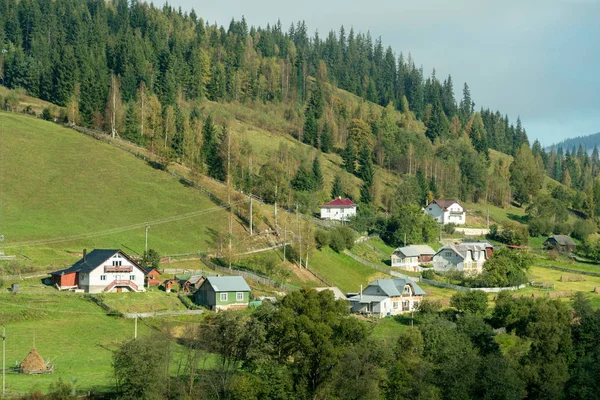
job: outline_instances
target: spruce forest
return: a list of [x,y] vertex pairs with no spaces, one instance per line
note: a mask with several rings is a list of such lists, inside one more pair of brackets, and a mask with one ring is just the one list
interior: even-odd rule
[[[71,127],[84,128],[132,143],[159,160],[161,169],[174,164],[192,177],[207,176],[244,194],[250,193],[266,204],[307,216],[305,239],[298,223],[300,249],[282,244],[291,264],[326,248],[335,257],[348,253],[359,235],[377,234],[385,251],[410,244],[435,243],[442,233],[452,235],[455,227],[441,227],[421,209],[435,199],[455,199],[489,214],[488,204],[507,218],[494,218],[486,239],[497,245],[523,248],[553,234],[569,235],[578,242],[573,259],[586,264],[583,270],[594,274],[600,258],[600,242],[597,235],[600,210],[600,156],[597,148],[590,154],[582,147],[545,149],[537,140],[531,144],[521,118],[477,106],[468,84],[437,76],[433,66],[422,67],[411,55],[385,45],[382,39],[343,26],[322,36],[300,21],[284,28],[279,21],[265,27],[254,26],[243,17],[224,27],[208,23],[195,12],[131,0],[0,0],[0,84],[11,90],[0,101],[3,111],[21,111],[15,92],[53,103],[37,116]],[[587,295],[572,292],[565,300],[508,292],[489,294],[479,291],[445,293],[447,302],[424,300],[414,315],[396,316],[401,328],[380,341],[370,320],[350,317],[346,302],[335,301],[331,292],[302,288],[250,311],[209,313],[178,333],[152,325],[153,335],[120,343],[111,354],[115,386],[105,391],[108,398],[305,399],[600,399],[599,339],[600,311]],[[447,279],[471,288],[516,286],[530,283],[529,269],[543,257],[504,248],[497,250],[480,277],[451,276]],[[312,226],[321,204],[337,197],[348,197],[360,206],[346,226],[326,230]],[[238,122],[247,119],[271,135],[290,139],[291,145],[280,142],[275,146],[248,140]],[[70,398],[71,384],[59,381],[46,398]],[[555,253],[542,261],[572,261]],[[251,227],[253,213],[237,216]],[[271,265],[272,279],[279,267]],[[40,392],[30,398],[45,398]]]

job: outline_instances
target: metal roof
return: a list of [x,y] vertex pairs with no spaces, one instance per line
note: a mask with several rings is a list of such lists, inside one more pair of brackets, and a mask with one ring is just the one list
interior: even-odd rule
[[430,246],[426,245],[409,245],[411,246],[399,247],[394,251],[394,253],[398,252],[402,253],[405,257],[417,257],[423,255],[433,255],[436,253]]
[[[56,271],[49,273],[52,275],[66,274],[70,273],[79,272],[88,273],[92,271],[102,264],[117,253],[121,251],[117,249],[94,249],[70,267],[66,269]],[[133,262],[128,256],[127,258]],[[122,251],[121,253],[126,256]]]
[[362,296],[358,295],[349,298],[347,299],[351,302],[358,302],[364,304],[366,304],[374,302],[379,302],[383,301],[389,297],[385,296],[365,295]]
[[576,244],[569,236],[565,235],[552,235],[554,236],[550,236],[547,240],[554,239],[559,245],[568,246],[576,246]]
[[452,200],[444,200],[434,199],[430,205],[434,203],[435,203],[441,208],[445,211],[446,210],[451,206],[454,204],[458,204],[460,206],[464,209],[464,207],[462,207],[458,201]]
[[354,203],[349,199],[343,199],[340,197],[337,198],[332,201],[321,205],[322,208],[331,207],[355,207],[358,205]]
[[208,282],[216,292],[233,292],[252,291],[242,276],[223,276],[221,277],[208,277],[207,280]]
[[367,286],[378,286],[387,296],[392,297],[401,296],[404,291],[404,287],[409,284],[413,289],[415,295],[425,295],[426,293],[423,289],[418,286],[414,281],[408,279],[396,278],[391,279],[380,279],[373,282]]
[[333,292],[335,300],[339,300],[341,299],[346,300],[347,298],[341,290],[337,287],[318,287],[314,289],[319,292],[326,290],[329,290]]

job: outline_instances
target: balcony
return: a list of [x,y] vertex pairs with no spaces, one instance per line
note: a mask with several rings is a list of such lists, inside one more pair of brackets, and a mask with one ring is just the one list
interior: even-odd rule
[[104,272],[107,273],[128,273],[133,271],[133,267],[131,266],[105,266],[104,268]]
[[135,291],[135,292],[139,291],[137,284],[136,284],[130,280],[115,280],[109,284],[104,290],[105,292],[109,292],[111,290],[115,287],[129,287]]

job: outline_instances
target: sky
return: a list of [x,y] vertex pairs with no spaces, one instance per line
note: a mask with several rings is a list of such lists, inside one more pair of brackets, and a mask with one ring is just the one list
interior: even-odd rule
[[280,20],[286,29],[293,22],[305,20],[311,37],[317,29],[322,38],[331,30],[338,31],[340,26],[370,33],[373,38],[381,36],[384,46],[391,46],[395,53],[411,53],[417,65],[422,65],[427,76],[435,68],[437,77],[442,80],[450,73],[454,82],[457,101],[462,97],[463,82],[468,82],[476,109],[489,108],[507,114],[513,123],[519,115],[532,143],[536,138],[545,146],[567,138],[600,132],[600,0],[506,0],[502,1],[468,0],[380,0],[376,1],[330,0],[304,0],[289,2],[278,0],[220,0],[216,1],[170,0],[170,4],[189,12],[192,8],[206,21],[227,27],[232,18],[239,19],[244,15],[249,25],[262,26]]

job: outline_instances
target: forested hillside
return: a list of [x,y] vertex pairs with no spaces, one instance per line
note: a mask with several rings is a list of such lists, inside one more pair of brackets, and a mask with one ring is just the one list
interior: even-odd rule
[[582,136],[566,139],[547,148],[546,150],[549,151],[554,147],[556,149],[562,148],[563,151],[569,149],[573,153],[581,146],[585,151],[590,152],[597,147],[600,142],[600,132],[593,134]]
[[[66,1],[25,1],[1,0],[0,5],[0,42],[5,50],[2,54],[2,83],[11,88],[23,87],[30,94],[66,107],[61,115],[48,115],[81,125],[100,128],[146,146],[169,159],[176,159],[222,180],[224,172],[219,163],[213,164],[226,129],[208,130],[204,101],[275,104],[286,122],[283,131],[326,152],[343,153],[348,171],[361,175],[361,151],[370,154],[375,165],[412,176],[421,170],[427,179],[436,179],[440,196],[479,200],[486,191],[487,147],[512,154],[528,139],[519,119],[514,127],[500,112],[475,112],[468,86],[464,85],[462,101],[456,100],[451,75],[440,81],[433,72],[427,78],[410,55],[398,54],[369,35],[342,28],[322,38],[317,34],[310,37],[304,21],[294,24],[286,30],[279,23],[265,27],[250,27],[244,19],[232,20],[228,28],[207,24],[192,10],[189,14],[165,5],[162,10],[142,2]],[[236,165],[235,185],[257,193],[264,184],[255,178],[265,159],[250,165]],[[382,203],[367,176],[362,196],[364,202]],[[312,185],[298,182],[290,188],[287,178],[278,190],[308,190]],[[276,165],[274,170],[286,169],[295,176],[301,165],[300,159],[291,166]],[[337,88],[353,93],[368,102],[349,101]],[[385,106],[385,111],[372,107],[372,102]],[[224,120],[218,124],[227,127],[232,121]],[[246,145],[241,150],[252,152]]]
[[[513,124],[501,111],[477,110],[466,82],[458,99],[451,76],[441,79],[424,71],[412,57],[371,38],[370,34],[342,28],[321,37],[300,21],[286,29],[278,22],[262,28],[249,25],[243,17],[226,27],[208,24],[194,11],[177,10],[167,4],[161,8],[141,2],[86,0],[29,1],[0,0],[1,79],[3,84],[62,107],[45,109],[44,118],[100,129],[145,147],[165,163],[178,162],[190,168],[193,175],[205,174],[222,181],[230,180],[235,188],[292,210],[297,204],[302,212],[314,212],[322,199],[346,194],[362,204],[355,228],[385,231],[408,224],[416,229],[414,240],[426,240],[435,235],[420,218],[418,208],[435,197],[456,198],[469,202],[487,202],[503,208],[513,201],[527,207],[532,235],[572,231],[575,226],[567,224],[569,215],[555,211],[572,209],[591,219],[600,208],[600,185],[596,179],[600,164],[597,151],[591,158],[583,151],[545,151],[537,141],[531,149],[520,118]],[[247,133],[247,120],[269,134],[287,141],[253,140]],[[380,211],[399,218],[381,224],[373,214]],[[1,100],[6,110],[15,108],[15,99],[9,96]],[[490,148],[515,158],[490,157]],[[301,143],[315,148],[311,153]]]

